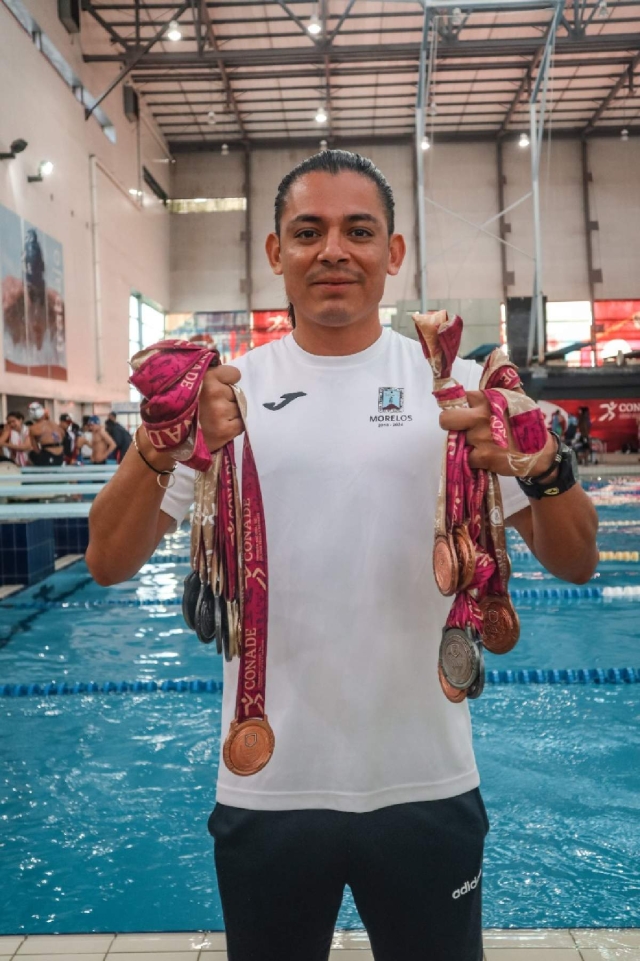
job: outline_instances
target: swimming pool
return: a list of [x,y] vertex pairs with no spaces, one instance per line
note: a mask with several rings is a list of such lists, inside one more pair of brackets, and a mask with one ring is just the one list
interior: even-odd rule
[[[219,747],[222,661],[185,629],[177,601],[185,572],[188,535],[183,530],[169,540],[134,580],[105,590],[94,584],[82,562],[0,604],[0,690],[13,693],[17,684],[24,695],[0,697],[2,784],[0,791],[0,934],[221,929],[223,925],[206,822],[212,806]],[[602,562],[587,595],[574,598],[543,596],[568,587],[545,573],[512,537],[513,587],[522,623],[520,644],[506,657],[487,656],[487,670],[512,671],[471,704],[476,754],[491,825],[484,858],[484,927],[640,927],[640,683],[593,683],[526,683],[522,670],[633,668],[640,681],[640,562],[632,559],[640,541],[639,484],[616,481],[590,485],[602,522],[598,546],[616,557]],[[169,679],[211,679],[210,691],[95,693],[43,696],[28,684],[91,682]],[[347,891],[338,927],[362,927]]]

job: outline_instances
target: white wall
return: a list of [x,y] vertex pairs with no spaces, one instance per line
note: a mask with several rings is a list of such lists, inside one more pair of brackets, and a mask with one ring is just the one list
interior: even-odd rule
[[[245,249],[242,235],[245,228],[245,212],[220,212],[171,215],[171,254],[170,259],[171,281],[171,308],[173,312],[244,310],[247,304],[244,292],[245,266]],[[203,153],[179,156],[171,171],[171,197],[178,198],[215,197],[241,197],[245,195],[244,180],[244,154],[234,150],[226,156],[217,153]]]
[[[0,149],[7,150],[11,141],[21,136],[30,146],[13,160],[0,163],[0,202],[63,244],[68,381],[54,381],[4,371],[4,359],[0,353],[0,393],[52,397],[57,401],[109,401],[128,398],[128,299],[132,290],[167,308],[169,303],[169,216],[147,189],[142,208],[129,197],[128,190],[139,186],[138,129],[122,115],[122,89],[117,88],[102,105],[116,129],[117,143],[111,144],[94,118],[85,121],[83,108],[4,5],[0,8]],[[93,95],[101,94],[115,73],[113,65],[84,65],[78,38],[71,39],[57,19],[57,4],[30,0],[26,4],[42,28]],[[92,153],[100,161],[97,182],[102,311],[104,338],[102,382],[97,381],[95,314],[91,227],[90,160]],[[160,183],[168,187],[168,162],[166,147],[152,124],[140,124],[140,159]],[[54,173],[42,183],[28,184],[26,179],[44,157],[55,162]],[[92,22],[85,15],[82,30]]]
[[[499,242],[460,219],[480,225],[499,210],[495,143],[436,144],[424,155],[426,195],[437,204],[452,211],[457,217],[427,203],[427,270],[429,299],[500,301],[503,295]],[[590,163],[594,179],[590,189],[593,219],[599,220],[594,265],[603,269],[603,283],[596,285],[596,298],[639,297],[638,254],[640,247],[640,219],[632,214],[640,205],[640,142],[614,139],[589,142]],[[245,273],[242,214],[173,215],[171,310],[245,309],[246,301],[239,285]],[[544,146],[540,175],[544,292],[551,300],[585,300],[589,298],[583,206],[580,141],[554,140]],[[310,152],[302,149],[258,150],[253,153],[251,214],[252,230],[253,309],[281,308],[285,303],[282,280],[272,275],[264,254],[264,239],[273,226],[273,201],[280,178]],[[412,152],[409,146],[375,146],[359,148],[377,163],[391,183],[396,197],[397,225],[408,241],[408,258],[399,276],[388,280],[384,304],[415,300],[415,211]],[[242,154],[179,154],[172,170],[173,196],[236,196],[243,182]],[[506,239],[524,252],[507,249],[507,269],[515,275],[508,295],[525,297],[531,294],[533,241],[532,207],[530,198],[505,216],[512,229]],[[513,138],[504,144],[505,204],[510,205],[531,190],[530,151],[521,149]],[[485,229],[497,237],[498,225],[496,220]]]

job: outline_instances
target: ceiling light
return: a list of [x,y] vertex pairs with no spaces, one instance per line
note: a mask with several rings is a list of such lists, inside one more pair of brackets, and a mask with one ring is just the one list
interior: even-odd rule
[[321,140],[319,145],[321,151],[326,151],[328,147],[328,142],[324,139],[322,140]]
[[522,149],[530,146],[530,140],[528,136],[525,132],[521,132],[518,144]]
[[23,139],[16,139],[11,143],[9,152],[0,153],[0,160],[13,159],[18,154],[24,151],[29,144]]
[[221,152],[222,156],[227,156],[229,153],[229,148],[228,144],[224,143],[223,143],[221,147]]
[[31,175],[27,177],[28,182],[42,182],[44,178],[49,176],[53,172],[54,166],[51,161],[45,160],[40,163],[38,169],[38,175]]
[[610,12],[607,0],[598,0],[597,8],[595,14],[598,18],[603,20],[608,18]]
[[452,25],[458,27],[462,25],[463,20],[462,11],[460,7],[455,7],[452,12],[451,19]]
[[629,138],[629,131],[627,128],[623,128],[621,131],[620,137],[623,142],[628,142]]
[[141,199],[143,195],[142,191],[135,188],[130,188],[128,192],[133,197],[138,198],[136,199]]
[[429,104],[428,110],[431,115],[433,116],[437,115],[438,110],[437,105],[434,99],[432,99]]
[[215,124],[216,122],[216,115],[214,111],[215,110],[210,110],[207,114],[207,122],[210,124]]
[[315,116],[315,121],[319,124],[323,124],[327,122],[328,117],[325,106],[320,106]]
[[307,30],[309,34],[315,37],[319,35],[322,31],[322,26],[320,21],[317,15],[313,14],[310,19],[307,25]]
[[173,42],[176,42],[182,39],[182,34],[178,23],[176,20],[172,20],[169,25],[168,30],[166,35],[169,40]]
[[425,151],[429,150],[431,145],[430,142],[429,137],[425,135],[422,139],[421,144],[421,148],[424,152]]

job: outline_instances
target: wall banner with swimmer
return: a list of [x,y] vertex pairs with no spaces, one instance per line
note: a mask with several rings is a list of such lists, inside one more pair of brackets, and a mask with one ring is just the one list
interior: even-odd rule
[[251,345],[250,321],[245,311],[219,311],[217,312],[202,312],[175,314],[167,314],[165,321],[165,337],[175,339],[200,340],[215,343],[223,362],[227,363],[247,352]]
[[7,372],[67,380],[63,253],[62,244],[0,204],[0,252],[1,318],[3,334],[4,365]]

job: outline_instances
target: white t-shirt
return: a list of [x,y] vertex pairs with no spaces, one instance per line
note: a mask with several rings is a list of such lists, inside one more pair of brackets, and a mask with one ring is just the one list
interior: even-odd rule
[[[265,769],[248,778],[232,774],[220,759],[217,800],[234,807],[265,810],[324,808],[362,813],[393,804],[454,797],[479,785],[467,700],[455,705],[443,695],[437,675],[438,643],[452,600],[439,594],[432,571],[434,516],[445,435],[438,424],[439,410],[432,394],[432,373],[418,343],[383,327],[380,338],[366,350],[350,356],[316,356],[301,350],[291,334],[234,360],[248,404],[248,426],[264,499],[269,571],[269,603],[266,710],[275,735],[275,752]],[[165,496],[161,509],[181,523],[193,500],[193,472],[179,465],[175,485]],[[224,664],[222,740],[234,715],[239,661]],[[506,518],[529,504],[512,478],[501,480]],[[456,360],[453,375],[469,390],[477,387],[482,369],[472,361]],[[236,439],[236,460],[241,464],[241,437]]]

